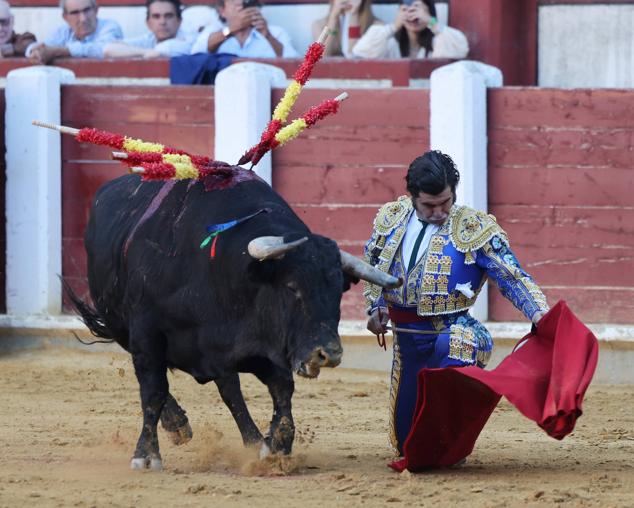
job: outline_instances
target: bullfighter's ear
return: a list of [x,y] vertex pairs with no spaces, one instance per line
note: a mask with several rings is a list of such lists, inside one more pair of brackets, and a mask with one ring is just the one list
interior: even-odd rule
[[343,275],[343,283],[342,292],[346,292],[350,289],[352,284],[356,284],[359,283],[360,279],[344,272]]
[[248,277],[252,282],[260,284],[265,283],[271,283],[276,279],[278,263],[275,260],[255,261],[249,263],[247,271],[248,271]]

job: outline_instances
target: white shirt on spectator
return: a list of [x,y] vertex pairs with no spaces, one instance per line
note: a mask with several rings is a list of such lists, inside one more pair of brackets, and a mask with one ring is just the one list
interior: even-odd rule
[[[103,48],[106,43],[122,39],[123,35],[122,31],[118,23],[112,20],[104,19],[98,19],[96,29],[93,33],[81,40],[77,39],[72,29],[66,24],[57,28],[51,36],[44,40],[45,45],[53,47],[67,47],[72,57],[99,58],[103,58]],[[27,50],[26,56],[30,56],[31,49],[38,43],[33,43]]]
[[[367,58],[382,58],[393,59],[402,58],[397,40],[394,37],[394,25],[383,25],[375,24],[370,27],[357,42],[352,51],[354,57]],[[461,31],[444,25],[439,33],[435,34],[432,44],[434,49],[428,54],[425,48],[421,48],[416,55],[417,59],[430,58],[465,58],[469,50],[468,40]]]
[[154,33],[150,31],[140,36],[125,39],[121,42],[129,46],[147,49],[154,49],[163,56],[170,57],[190,54],[191,48],[196,38],[197,34],[193,33],[189,33],[179,29],[175,37],[159,42],[158,43]]
[[[276,58],[277,56],[273,48],[266,38],[260,32],[252,28],[250,32],[242,47],[236,37],[229,37],[217,48],[216,53],[224,53],[236,55],[240,57],[263,58]],[[291,43],[290,37],[284,29],[275,25],[268,25],[268,29],[271,35],[283,46],[282,58],[288,58],[298,57],[298,53],[294,48]],[[191,50],[191,54],[208,52],[208,39],[210,35],[223,29],[225,25],[220,22],[207,26],[198,36]]]

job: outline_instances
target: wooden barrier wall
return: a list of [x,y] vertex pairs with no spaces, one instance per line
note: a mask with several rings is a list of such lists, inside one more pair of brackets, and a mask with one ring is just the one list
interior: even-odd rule
[[[509,234],[515,251],[526,268],[544,289],[551,303],[564,298],[584,321],[596,323],[634,323],[634,140],[634,93],[630,90],[602,90],[518,89],[490,89],[488,106],[489,136],[489,208]],[[490,317],[495,320],[507,321],[520,319],[519,313],[495,291],[491,291]]]
[[[634,164],[634,92],[625,90],[563,90],[506,88],[489,90],[489,208],[508,232],[518,257],[543,287],[552,303],[564,297],[583,320],[598,323],[633,323],[634,273],[631,269],[634,244],[634,180],[631,176]],[[359,256],[379,205],[404,193],[404,176],[408,162],[429,148],[429,91],[413,89],[388,89],[380,90],[355,90],[338,115],[323,121],[296,140],[274,151],[274,186],[314,231],[334,239],[345,249]],[[129,87],[121,88],[69,86],[63,88],[62,122],[74,126],[88,125],[183,147],[199,153],[213,153],[213,89],[205,87]],[[79,145],[70,138],[63,138],[63,224],[64,274],[82,294],[85,290],[85,259],[81,239],[93,193],[102,182],[122,173],[119,164],[108,161],[107,149]],[[494,290],[490,292],[490,319],[498,321],[521,321],[521,315]],[[341,316],[345,319],[363,319],[363,305],[359,286],[344,296]],[[334,93],[330,90],[305,89],[294,111],[300,112]],[[274,102],[280,98],[282,90],[273,91]]]
[[[62,124],[79,128],[88,126],[174,146],[196,153],[211,154],[214,149],[214,118],[213,87],[182,87],[176,86],[154,87],[108,87],[71,85],[62,87]],[[63,136],[62,143],[62,229],[63,275],[82,298],[87,296],[86,259],[83,243],[83,236],[87,221],[91,202],[96,190],[106,181],[124,174],[125,170],[120,163],[110,160],[110,149],[87,144],[79,144],[71,136]]]

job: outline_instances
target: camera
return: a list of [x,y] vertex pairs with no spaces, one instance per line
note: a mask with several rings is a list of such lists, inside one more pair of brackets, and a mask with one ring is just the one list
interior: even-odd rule
[[243,0],[243,8],[260,7],[261,7],[261,4],[259,0]]

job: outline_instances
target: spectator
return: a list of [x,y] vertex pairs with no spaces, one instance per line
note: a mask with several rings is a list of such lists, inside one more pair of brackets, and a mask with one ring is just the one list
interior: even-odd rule
[[10,9],[10,5],[5,0],[0,0],[0,58],[5,57],[19,57],[24,56],[27,47],[36,41],[35,36],[28,32],[21,34],[17,34],[13,31],[14,17]]
[[109,42],[123,38],[120,26],[115,21],[97,18],[98,7],[95,0],[60,0],[60,6],[63,11],[62,15],[67,24],[58,28],[43,44],[34,44],[27,48],[26,56],[30,58],[31,62],[37,64],[47,64],[57,57],[72,57],[103,58],[103,46]]
[[188,34],[180,29],[182,19],[181,12],[182,8],[180,0],[146,0],[146,21],[149,31],[143,35],[135,38],[125,39],[120,42],[110,42],[104,48],[104,58],[120,58],[141,57],[148,58],[164,56],[169,57],[189,54],[196,34]]
[[385,25],[382,21],[375,17],[372,10],[372,0],[330,0],[328,15],[324,18],[315,21],[312,26],[313,39],[317,39],[323,30],[324,26],[328,26],[330,30],[330,35],[326,43],[325,56],[340,56],[353,57],[356,43],[374,26]]
[[433,0],[403,0],[393,23],[388,25],[373,25],[354,47],[353,52],[355,56],[367,58],[463,58],[467,56],[469,49],[467,40],[463,33],[456,29],[441,25],[437,22],[435,5]]
[[233,54],[241,57],[264,58],[287,57],[295,57],[299,55],[291,44],[290,37],[283,28],[268,24],[261,12],[259,0],[217,0],[217,7],[221,22],[212,24],[204,29],[199,35],[192,48],[192,53],[199,53],[204,52]]

